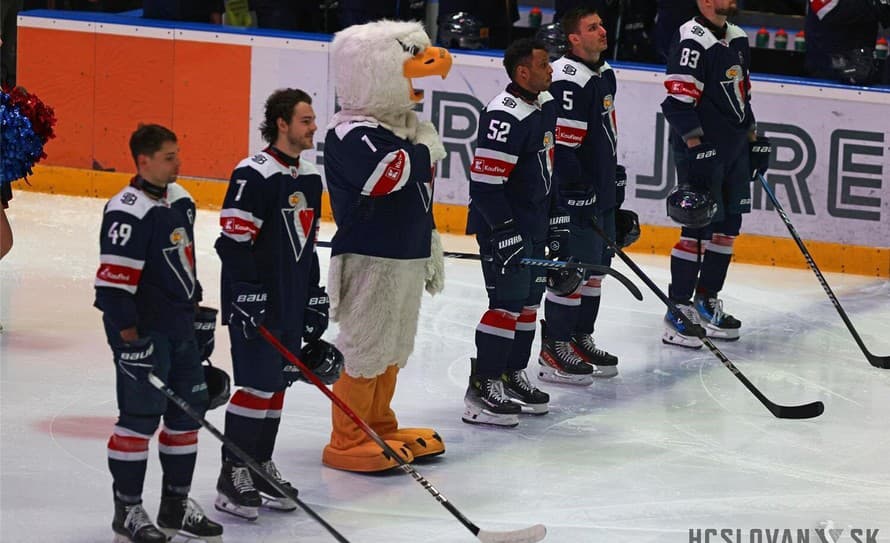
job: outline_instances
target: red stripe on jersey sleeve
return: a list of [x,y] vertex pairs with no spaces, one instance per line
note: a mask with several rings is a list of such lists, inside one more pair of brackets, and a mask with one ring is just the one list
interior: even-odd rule
[[576,144],[580,144],[583,140],[587,133],[587,130],[579,128],[566,126],[557,124],[555,138],[557,142]]
[[404,151],[398,150],[395,157],[375,183],[370,195],[373,196],[381,196],[390,193],[399,182],[403,174],[406,161]]
[[693,82],[689,82],[674,80],[665,80],[664,85],[667,90],[668,94],[675,95],[683,95],[692,97],[696,103],[701,99],[701,92]]
[[509,177],[515,166],[515,165],[508,162],[492,158],[482,157],[475,156],[470,170],[474,173],[496,176]]
[[96,273],[97,278],[109,283],[131,286],[137,286],[141,275],[141,270],[124,266],[106,263],[102,263]]
[[220,218],[220,222],[223,232],[235,236],[247,233],[251,236],[251,239],[255,239],[258,234],[258,229],[254,223],[248,220],[234,216],[221,217]]

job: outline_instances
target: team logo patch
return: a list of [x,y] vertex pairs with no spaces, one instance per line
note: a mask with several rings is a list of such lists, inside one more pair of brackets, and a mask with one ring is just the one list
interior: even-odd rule
[[289,172],[290,174],[293,178],[297,178],[299,174],[298,172],[298,168],[295,166],[291,165],[289,168]]
[[576,74],[577,70],[574,66],[567,64],[563,66],[563,73],[568,74],[566,75],[572,76]]
[[606,95],[603,99],[603,107],[606,111],[612,108],[614,104],[613,99],[613,95],[609,94],[610,95]]
[[735,80],[740,76],[741,72],[741,66],[735,65],[726,70],[725,75],[727,78]]
[[287,198],[288,207],[281,209],[284,220],[285,228],[288,234],[296,261],[300,260],[305,249],[312,237],[315,223],[315,214],[314,209],[308,207],[308,202],[304,193],[298,191],[289,195]]
[[503,105],[509,108],[514,108],[517,106],[517,102],[513,99],[510,97],[505,97],[502,101]]
[[163,253],[167,264],[180,283],[189,298],[193,296],[196,284],[195,271],[194,247],[185,228],[179,227],[173,230],[169,236],[171,246],[163,249]]
[[262,165],[263,164],[268,160],[265,156],[261,154],[257,154],[251,159],[258,164]]

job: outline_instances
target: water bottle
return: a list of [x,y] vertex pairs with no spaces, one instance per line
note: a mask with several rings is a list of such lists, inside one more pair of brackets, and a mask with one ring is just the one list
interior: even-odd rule
[[888,59],[888,41],[883,37],[879,37],[876,42],[875,49],[875,57],[880,60]]
[[535,6],[530,10],[528,18],[529,26],[533,28],[537,28],[541,26],[542,20],[542,12],[540,8]]
[[802,29],[801,31],[797,32],[795,36],[794,43],[794,47],[795,51],[801,52],[805,52],[806,48],[805,33]]
[[777,30],[774,40],[774,48],[781,50],[787,50],[788,38],[787,32],[781,28]]
[[770,36],[770,32],[763,26],[756,34],[755,41],[755,45],[759,48],[767,48],[769,44]]

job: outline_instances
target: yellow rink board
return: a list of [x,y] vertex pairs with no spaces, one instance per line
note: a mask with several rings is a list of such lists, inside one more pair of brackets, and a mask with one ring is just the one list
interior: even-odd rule
[[[29,180],[16,182],[13,189],[66,195],[107,198],[119,191],[131,178],[133,174],[50,166],[37,166]],[[878,248],[805,240],[807,248],[822,271],[832,271],[890,278],[890,247]],[[807,268],[806,260],[792,238],[780,238],[743,233],[735,243],[733,261],[756,264],[798,268]],[[641,240],[631,247],[627,252],[668,255],[679,235],[678,227],[642,225]],[[179,182],[190,192],[200,209],[220,209],[226,188],[226,182],[214,179],[180,178]],[[462,233],[466,221],[467,207],[458,205],[434,204],[434,213],[437,226],[443,232]],[[322,215],[327,220],[333,220],[325,192]]]

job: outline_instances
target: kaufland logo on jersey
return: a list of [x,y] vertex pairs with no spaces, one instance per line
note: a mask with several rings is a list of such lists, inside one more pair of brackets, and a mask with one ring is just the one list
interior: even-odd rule
[[252,231],[251,225],[247,223],[243,223],[238,221],[233,218],[225,219],[223,226],[224,231],[232,234],[251,233]]
[[556,140],[558,141],[572,143],[581,143],[583,139],[583,135],[577,131],[571,130],[557,124],[556,129]]
[[473,172],[495,175],[506,175],[506,167],[493,163],[489,162],[481,158],[475,158],[473,166]]
[[116,282],[129,283],[131,279],[130,274],[126,272],[120,272],[114,273],[109,267],[104,267],[99,271],[98,276],[99,278],[110,282]]

